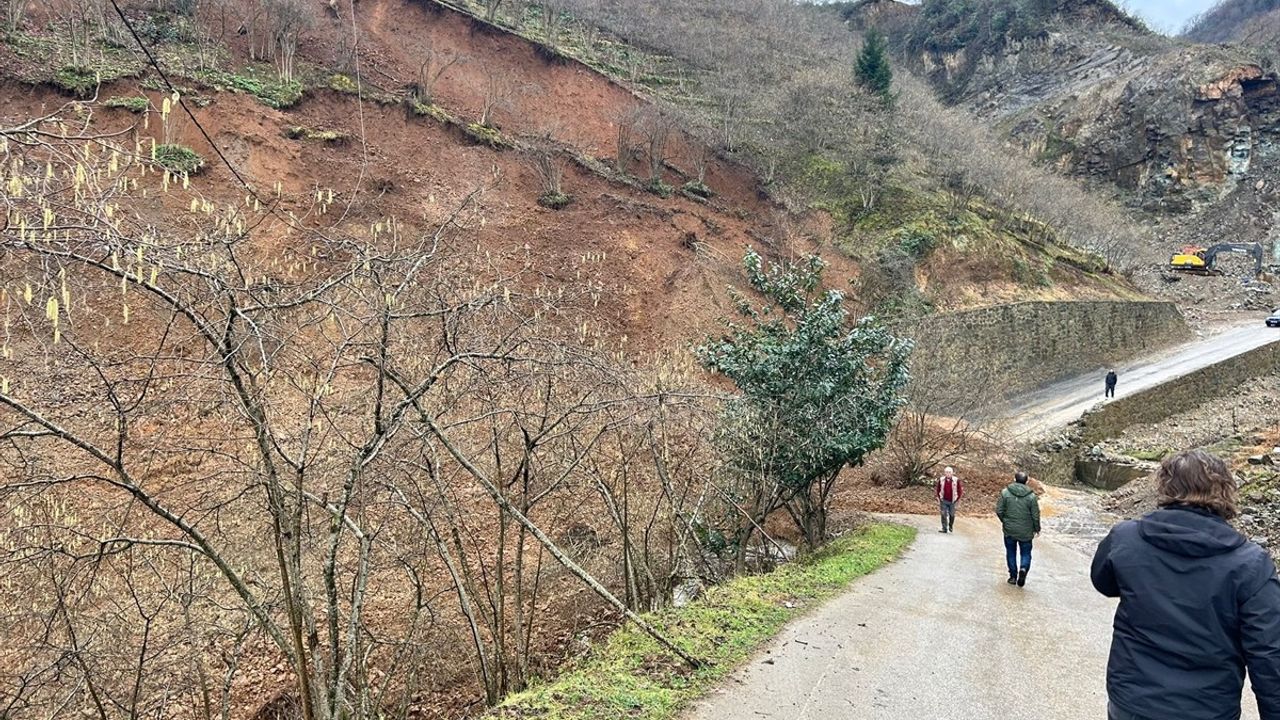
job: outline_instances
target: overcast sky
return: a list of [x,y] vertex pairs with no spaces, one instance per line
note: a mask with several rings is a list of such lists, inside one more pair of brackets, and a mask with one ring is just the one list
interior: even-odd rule
[[1216,0],[1128,0],[1125,4],[1133,12],[1149,22],[1153,29],[1171,33],[1179,32],[1187,20],[1214,5]]

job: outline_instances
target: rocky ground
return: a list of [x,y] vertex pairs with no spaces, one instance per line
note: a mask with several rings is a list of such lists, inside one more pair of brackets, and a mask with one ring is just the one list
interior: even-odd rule
[[[1273,376],[1219,404],[1214,404],[1174,418],[1161,425],[1135,428],[1110,444],[1113,448],[1154,460],[1170,447],[1203,447],[1228,459],[1239,478],[1242,515],[1236,522],[1237,527],[1250,538],[1272,550],[1273,554],[1280,553],[1280,414],[1280,377]],[[1156,509],[1156,490],[1153,478],[1149,477],[1132,482],[1113,493],[1104,504],[1107,510],[1123,517],[1136,517]]]

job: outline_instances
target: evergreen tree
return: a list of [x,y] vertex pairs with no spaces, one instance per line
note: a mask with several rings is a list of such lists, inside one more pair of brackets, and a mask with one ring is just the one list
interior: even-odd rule
[[871,92],[887,100],[890,96],[892,81],[892,71],[889,62],[885,37],[877,30],[873,28],[867,32],[863,47],[856,60],[856,76],[858,83]]

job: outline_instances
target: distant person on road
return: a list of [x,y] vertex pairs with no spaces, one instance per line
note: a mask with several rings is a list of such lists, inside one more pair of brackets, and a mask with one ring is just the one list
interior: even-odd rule
[[1280,584],[1273,561],[1265,550],[1244,538],[1227,523],[1238,514],[1236,482],[1222,459],[1195,449],[1166,458],[1156,475],[1159,509],[1141,519],[1118,524],[1100,545],[1092,562],[1092,583],[1102,595],[1121,599],[1115,617],[1107,680],[1110,720],[1156,720],[1169,717],[1184,720],[1235,720],[1240,717],[1243,685],[1247,668],[1262,720],[1280,720]]
[[1113,370],[1110,370],[1105,377],[1105,397],[1114,398],[1118,379],[1117,373]]
[[957,506],[963,496],[964,491],[962,482],[955,474],[953,468],[948,466],[944,470],[944,474],[935,482],[935,492],[939,502],[942,528],[940,532],[944,533],[953,532]]
[[1028,475],[1019,470],[1015,475],[1015,481],[1003,490],[996,505],[996,515],[1001,521],[1005,545],[1009,584],[1025,586],[1032,559],[1033,540],[1041,532],[1040,511],[1037,495],[1028,485]]

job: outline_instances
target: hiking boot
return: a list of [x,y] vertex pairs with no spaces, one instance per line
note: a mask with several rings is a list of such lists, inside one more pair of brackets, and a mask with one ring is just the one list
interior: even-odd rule
[[948,529],[946,528],[942,528],[939,532],[944,534],[948,532]]
[[1017,577],[1016,582],[1017,586],[1021,587],[1025,586],[1028,569],[1021,569]]
[[1008,584],[1013,585],[1017,584],[1017,578],[1013,576],[1010,576],[1007,581]]

